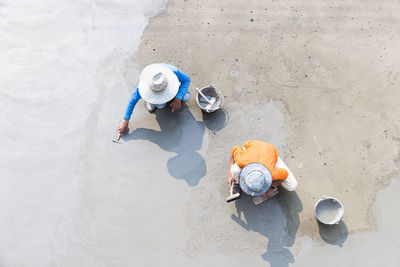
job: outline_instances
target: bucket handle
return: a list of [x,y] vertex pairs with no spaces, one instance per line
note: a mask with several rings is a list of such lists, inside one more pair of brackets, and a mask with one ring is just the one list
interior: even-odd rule
[[216,89],[214,85],[215,84],[212,84],[208,87],[211,87],[215,89],[218,94],[220,98],[220,105],[218,106],[222,107],[224,103],[224,98],[223,94]]

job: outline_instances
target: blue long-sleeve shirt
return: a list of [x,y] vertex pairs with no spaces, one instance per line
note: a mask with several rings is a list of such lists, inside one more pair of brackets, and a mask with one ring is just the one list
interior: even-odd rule
[[[169,68],[177,76],[180,83],[181,83],[179,89],[179,90],[176,96],[179,100],[182,100],[183,96],[188,92],[188,88],[191,80],[189,76],[180,70],[176,67],[170,64],[164,63],[160,63],[162,64]],[[124,118],[125,120],[129,120],[136,104],[141,98],[141,96],[137,87],[132,94],[128,104],[126,108],[126,110]]]

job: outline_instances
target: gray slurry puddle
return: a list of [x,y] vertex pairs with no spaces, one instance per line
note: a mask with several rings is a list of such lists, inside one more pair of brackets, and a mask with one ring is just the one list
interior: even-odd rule
[[[396,177],[388,188],[380,191],[377,196],[373,213],[376,219],[376,230],[372,231],[340,236],[340,231],[337,231],[337,237],[335,241],[334,232],[342,226],[324,226],[320,225],[320,232],[325,235],[331,234],[331,239],[329,244],[319,244],[309,238],[303,238],[298,240],[293,249],[299,251],[295,257],[295,262],[294,266],[358,266],[394,266],[400,266],[400,256],[398,252],[400,241],[400,229],[398,226],[400,223],[400,216],[398,210],[398,204],[400,200],[400,178]],[[350,213],[345,216],[351,216]]]

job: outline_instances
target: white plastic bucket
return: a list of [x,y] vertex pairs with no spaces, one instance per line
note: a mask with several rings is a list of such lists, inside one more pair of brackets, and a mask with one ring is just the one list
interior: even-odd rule
[[337,199],[336,198],[323,196],[315,205],[314,210],[315,215],[318,221],[324,224],[330,225],[337,224],[338,224],[340,220],[341,220],[344,213],[344,208],[341,202]]

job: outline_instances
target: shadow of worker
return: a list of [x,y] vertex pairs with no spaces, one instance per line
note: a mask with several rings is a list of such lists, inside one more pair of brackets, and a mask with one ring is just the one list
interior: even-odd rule
[[176,153],[176,155],[168,160],[167,165],[168,171],[171,176],[177,179],[182,179],[186,181],[189,186],[194,186],[198,185],[200,179],[206,175],[206,166],[204,158],[197,152],[202,146],[205,128],[202,122],[196,121],[189,109],[185,104],[180,111],[171,112],[170,107],[155,111],[157,121],[160,128],[160,132],[152,129],[140,128],[135,129],[130,135],[126,136],[125,140],[135,139],[136,140],[147,140],[158,145],[163,150]]
[[303,208],[302,204],[295,191],[291,192],[281,189],[279,195],[257,206],[252,203],[250,196],[245,195],[236,201],[236,205],[238,216],[232,215],[232,219],[248,231],[254,231],[259,233],[268,239],[268,244],[266,248],[266,252],[260,256],[266,261],[273,267],[284,267],[289,266],[289,263],[294,263],[294,257],[287,247],[293,246],[298,228],[300,223],[299,214]]

